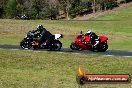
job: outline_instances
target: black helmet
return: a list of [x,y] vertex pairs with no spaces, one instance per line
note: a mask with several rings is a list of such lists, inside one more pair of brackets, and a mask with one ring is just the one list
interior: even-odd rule
[[42,30],[43,29],[43,25],[37,25],[37,30]]

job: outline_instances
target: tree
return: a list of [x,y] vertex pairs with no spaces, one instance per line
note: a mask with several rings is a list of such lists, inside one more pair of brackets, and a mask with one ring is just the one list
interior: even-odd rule
[[81,2],[80,4],[81,0],[73,0],[75,1],[71,4],[70,13],[71,14],[75,15],[80,11],[81,7],[80,8],[81,4]]
[[0,0],[0,18],[3,17],[5,11],[4,10],[7,0]]
[[82,14],[86,13],[91,10],[91,5],[90,1],[86,0],[81,1],[83,0],[74,0],[74,2],[73,2],[71,7],[70,10],[70,15],[74,17],[77,15],[84,15]]
[[75,1],[73,0],[57,0],[59,1],[61,10],[63,10],[66,18],[68,19],[66,20],[70,20],[70,16],[69,12],[70,14],[70,10],[72,3]]
[[10,18],[13,18],[17,16],[17,11],[16,10],[17,4],[16,0],[9,0],[7,3],[5,11],[7,16]]
[[[32,19],[55,19],[60,16],[63,17],[60,15],[66,16],[64,17],[68,20],[72,17],[74,17],[78,15],[81,15],[93,12],[94,14],[97,11],[101,11],[111,9],[116,6],[117,6],[117,0],[0,0],[0,17],[5,16],[7,18],[16,18],[17,16],[21,16],[25,14],[25,15],[30,17]],[[127,2],[132,1],[130,0],[124,0]]]

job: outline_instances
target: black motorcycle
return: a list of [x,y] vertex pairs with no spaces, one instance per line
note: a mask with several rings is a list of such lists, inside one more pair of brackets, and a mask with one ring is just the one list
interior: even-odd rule
[[49,45],[44,44],[46,43],[41,43],[40,40],[37,39],[41,36],[39,33],[35,34],[30,31],[26,34],[25,38],[20,42],[20,44],[21,48],[25,49],[29,49],[33,47],[33,49],[48,49],[57,51],[61,49],[62,45],[62,43],[57,39],[62,38],[63,38],[63,35],[61,34],[54,34],[53,36],[54,40],[53,38]]

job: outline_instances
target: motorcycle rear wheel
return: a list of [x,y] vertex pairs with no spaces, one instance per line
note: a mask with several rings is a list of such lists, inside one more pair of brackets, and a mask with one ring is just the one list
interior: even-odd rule
[[101,52],[105,52],[108,48],[108,44],[107,43],[103,43],[103,47],[102,45],[101,49],[98,50]]
[[50,48],[50,50],[55,51],[59,51],[61,49],[62,45],[62,44],[59,40],[55,40],[52,44]]

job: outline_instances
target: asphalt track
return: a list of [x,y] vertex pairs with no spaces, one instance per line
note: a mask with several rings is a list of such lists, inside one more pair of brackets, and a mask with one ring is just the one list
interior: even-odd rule
[[[72,50],[69,48],[63,48],[59,51],[52,51],[55,52],[61,52],[74,53],[78,53],[82,54],[80,53],[85,54],[101,54],[109,56],[121,56],[132,57],[132,51],[120,50],[108,50],[105,52],[94,52],[87,50],[76,51]],[[18,45],[0,45],[0,48],[7,49],[16,49],[20,50],[18,49],[22,50],[24,49],[20,49],[22,48]],[[31,50],[36,51],[50,51],[48,50],[41,49],[39,50],[35,50],[31,49]]]

